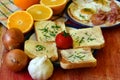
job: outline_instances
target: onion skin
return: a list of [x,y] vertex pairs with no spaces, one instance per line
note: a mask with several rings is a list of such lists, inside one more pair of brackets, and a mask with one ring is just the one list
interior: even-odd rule
[[4,45],[7,50],[17,49],[21,48],[24,42],[24,35],[19,29],[15,28],[11,28],[7,30],[3,36],[2,39]]
[[5,63],[8,68],[12,71],[17,72],[22,71],[28,64],[29,60],[28,56],[24,53],[25,52],[19,49],[15,49],[10,51],[9,51],[5,57]]

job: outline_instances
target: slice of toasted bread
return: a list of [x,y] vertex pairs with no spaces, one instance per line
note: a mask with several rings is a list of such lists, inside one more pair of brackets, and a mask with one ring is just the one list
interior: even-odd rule
[[60,22],[56,21],[57,22],[53,21],[41,21],[39,22],[35,22],[35,31],[37,38],[38,41],[49,42],[54,42],[55,40],[56,35],[61,32],[64,31],[66,31],[64,22]]
[[28,41],[25,41],[24,50],[25,52],[30,58],[34,58],[38,56],[47,55],[49,59],[50,57],[51,61],[56,61],[58,59],[58,55],[56,45],[55,43],[47,43],[30,40],[26,40]]
[[60,66],[64,69],[73,69],[77,68],[90,67],[95,67],[97,63],[97,61],[93,56],[90,48],[79,48],[77,49],[70,49],[62,50],[60,51],[61,55]]
[[71,36],[72,36],[73,42],[73,48],[84,47],[91,47],[93,49],[99,49],[103,47],[104,47],[105,42],[104,38],[102,34],[101,28],[98,26],[96,26],[92,28],[87,28],[81,29],[71,30],[69,31]]

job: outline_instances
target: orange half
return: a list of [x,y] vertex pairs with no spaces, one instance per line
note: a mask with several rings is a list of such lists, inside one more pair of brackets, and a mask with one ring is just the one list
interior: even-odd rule
[[31,16],[32,15],[25,11],[17,11],[13,13],[9,16],[7,23],[7,27],[8,29],[11,28],[16,28],[20,29],[23,33],[26,33],[32,29],[33,24],[34,20],[33,22],[33,17]]
[[52,8],[54,16],[55,15],[59,15],[64,9],[68,1],[69,0],[40,0],[40,3],[43,5],[45,5],[51,8]]
[[47,20],[51,18],[53,14],[53,12],[51,8],[50,7],[39,4],[36,4],[32,6],[27,9],[26,11],[30,13],[35,21]]
[[40,0],[40,3],[46,5],[50,7],[53,7],[61,5],[66,4],[67,0]]

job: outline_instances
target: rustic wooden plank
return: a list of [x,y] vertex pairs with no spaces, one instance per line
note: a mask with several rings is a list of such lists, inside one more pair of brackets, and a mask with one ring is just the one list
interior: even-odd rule
[[[119,80],[120,78],[120,67],[119,69],[120,63],[120,29],[119,27],[117,28],[105,29],[101,30],[103,31],[103,34],[105,39],[105,43],[106,41],[105,47],[99,50],[98,49],[96,55],[95,53],[95,57],[97,60],[97,66],[94,68],[84,68],[68,70],[64,70],[59,67],[60,66],[55,66],[54,72],[52,76],[49,80]],[[8,69],[7,68],[4,62],[3,63],[0,69],[0,79],[3,80],[32,80],[32,79],[28,73],[26,68],[23,72],[17,73],[12,72]],[[4,51],[4,56],[6,55],[6,51]]]
[[4,47],[2,43],[2,37],[5,31],[6,31],[6,27],[5,29],[1,23],[0,26],[0,68],[3,61],[2,58],[4,51]]

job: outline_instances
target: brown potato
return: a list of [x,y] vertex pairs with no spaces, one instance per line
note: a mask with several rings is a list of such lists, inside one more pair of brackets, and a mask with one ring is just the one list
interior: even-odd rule
[[16,72],[23,70],[27,65],[29,60],[28,56],[24,53],[25,52],[19,49],[13,49],[15,50],[11,50],[10,53],[9,51],[5,57],[5,63],[8,68],[13,71]]
[[24,35],[19,29],[15,28],[10,28],[12,29],[8,29],[3,36],[2,39],[4,45],[7,50],[17,49],[21,48],[24,42]]

